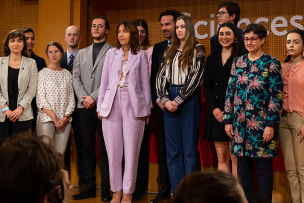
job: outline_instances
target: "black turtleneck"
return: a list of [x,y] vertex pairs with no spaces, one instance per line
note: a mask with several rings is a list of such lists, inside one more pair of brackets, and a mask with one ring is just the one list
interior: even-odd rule
[[94,65],[98,55],[100,51],[106,42],[107,41],[104,41],[100,43],[95,43],[94,41],[93,46],[93,65]]

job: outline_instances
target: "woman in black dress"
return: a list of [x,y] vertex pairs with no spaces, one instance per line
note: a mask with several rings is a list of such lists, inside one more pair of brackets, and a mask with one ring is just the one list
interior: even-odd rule
[[232,174],[237,178],[237,160],[236,156],[230,154],[230,139],[224,130],[224,126],[222,123],[223,119],[223,115],[227,86],[233,59],[244,54],[244,51],[237,27],[233,24],[229,22],[221,25],[218,31],[218,37],[215,44],[216,47],[214,52],[207,59],[203,87],[205,99],[208,106],[208,112],[206,121],[205,130],[203,138],[208,141],[214,142],[218,160],[218,169],[229,172],[231,173],[230,157],[232,161]]

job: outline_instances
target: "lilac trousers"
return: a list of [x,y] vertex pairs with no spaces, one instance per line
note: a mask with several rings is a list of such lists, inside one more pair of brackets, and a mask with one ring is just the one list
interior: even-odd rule
[[[106,148],[108,155],[110,179],[111,191],[116,192],[122,190],[127,194],[132,194],[135,188],[136,176],[138,163],[138,159],[144,131],[145,123],[145,118],[134,118],[130,104],[127,88],[118,88],[116,93],[111,111],[108,117],[102,117],[102,126]],[[123,155],[125,163],[123,178],[122,176],[122,163]]]

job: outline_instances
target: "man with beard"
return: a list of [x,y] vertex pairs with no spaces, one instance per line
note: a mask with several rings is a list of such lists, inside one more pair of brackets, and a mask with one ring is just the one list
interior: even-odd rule
[[[77,26],[73,25],[67,28],[65,33],[64,38],[67,44],[67,50],[64,54],[61,59],[62,67],[68,70],[72,73],[73,73],[73,64],[76,57],[79,51],[78,45],[81,40],[82,40],[82,36],[80,34],[80,30]],[[80,128],[78,112],[78,108],[75,108],[73,113],[72,114],[72,125],[75,143],[77,153],[78,165],[79,182],[78,183],[80,187],[80,191],[82,191],[84,187],[85,179],[84,175],[83,152],[82,145],[82,141],[80,133]],[[69,155],[70,137],[69,139],[65,153],[64,157],[65,165],[68,166],[69,164]],[[77,101],[77,96],[75,96],[75,101],[77,105],[78,99]]]
[[161,29],[163,33],[165,40],[159,43],[155,44],[153,51],[152,57],[151,80],[151,87],[152,93],[157,105],[156,109],[157,117],[157,123],[159,142],[159,148],[158,157],[160,180],[162,186],[161,190],[156,197],[157,198],[152,199],[150,203],[157,203],[163,200],[172,198],[170,193],[171,187],[168,170],[167,163],[166,153],[165,136],[164,125],[163,106],[160,100],[157,95],[156,90],[156,76],[160,65],[164,55],[165,50],[171,45],[171,38],[175,30],[175,21],[181,13],[175,10],[166,10],[160,14],[158,21],[160,21],[161,25]]
[[73,84],[74,90],[78,99],[77,107],[79,110],[79,117],[80,129],[83,147],[83,156],[85,176],[85,185],[83,190],[79,194],[72,196],[72,199],[77,200],[96,197],[95,186],[96,177],[95,176],[96,165],[95,148],[95,132],[97,131],[99,138],[102,152],[101,167],[101,174],[102,178],[101,185],[102,192],[101,199],[104,202],[108,202],[112,199],[109,190],[109,170],[108,159],[103,136],[101,122],[97,116],[96,107],[96,103],[98,99],[99,90],[104,62],[107,52],[112,46],[106,42],[106,36],[109,31],[109,21],[104,17],[98,17],[92,20],[91,33],[94,43],[90,46],[79,51],[74,62],[73,71]]

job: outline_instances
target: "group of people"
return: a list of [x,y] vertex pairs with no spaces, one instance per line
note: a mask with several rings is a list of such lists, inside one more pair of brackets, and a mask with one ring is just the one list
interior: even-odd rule
[[[98,17],[92,20],[91,33],[94,43],[79,51],[78,44],[82,39],[79,28],[73,25],[67,28],[64,38],[67,44],[66,53],[58,42],[49,42],[45,51],[50,63],[46,66],[45,61],[32,52],[35,38],[33,29],[27,28],[10,31],[6,37],[3,49],[5,57],[0,58],[0,105],[2,109],[0,113],[0,145],[7,137],[31,129],[48,144],[53,142],[57,152],[65,154],[71,130],[73,128],[78,159],[80,193],[71,197],[75,200],[95,197],[96,166],[95,149],[95,134],[97,130],[102,151],[101,170],[102,179],[101,184],[102,202],[125,203],[144,197],[148,183],[149,163],[149,133],[154,108],[156,109],[159,150],[158,155],[161,189],[151,203],[155,203],[171,198],[171,189],[178,200],[178,187],[184,177],[201,170],[198,148],[201,104],[199,91],[202,84],[204,97],[208,106],[208,111],[203,139],[214,142],[218,158],[218,169],[232,174],[242,185],[248,202],[252,201],[253,171],[253,159],[257,165],[260,195],[272,200],[273,180],[272,158],[278,156],[279,136],[293,202],[304,202],[303,168],[301,156],[304,134],[303,90],[304,62],[303,54],[304,46],[304,30],[292,29],[287,35],[286,49],[288,54],[282,66],[276,58],[264,52],[262,48],[266,40],[267,31],[261,24],[249,24],[243,31],[235,27],[240,17],[240,6],[234,2],[226,1],[219,4],[217,14],[219,25],[218,32],[210,40],[212,53],[205,62],[205,47],[196,41],[192,18],[175,10],[166,10],[160,14],[159,20],[165,40],[152,46],[149,41],[149,32],[147,22],[141,19],[119,23],[116,29],[117,43],[115,47],[106,42],[106,37],[110,29],[108,20],[104,17]],[[110,196],[110,187],[114,194]]]

